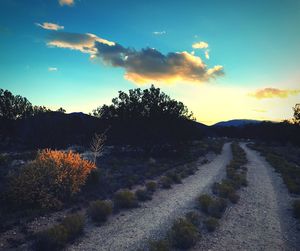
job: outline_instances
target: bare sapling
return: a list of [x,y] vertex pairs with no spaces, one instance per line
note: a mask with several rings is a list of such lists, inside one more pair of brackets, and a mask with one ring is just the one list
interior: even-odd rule
[[101,134],[98,134],[96,132],[91,142],[90,147],[91,150],[93,154],[93,161],[96,165],[97,156],[98,158],[103,150],[104,146],[104,144],[106,139],[106,135],[105,132]]

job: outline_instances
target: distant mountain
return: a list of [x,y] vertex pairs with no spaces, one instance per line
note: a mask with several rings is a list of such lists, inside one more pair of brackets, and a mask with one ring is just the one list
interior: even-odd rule
[[235,119],[233,120],[219,122],[213,125],[213,127],[231,127],[229,126],[239,127],[249,124],[258,124],[264,121],[255,120],[245,119]]

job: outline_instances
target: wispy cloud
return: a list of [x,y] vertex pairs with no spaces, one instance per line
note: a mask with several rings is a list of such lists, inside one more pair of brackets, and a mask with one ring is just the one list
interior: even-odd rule
[[224,74],[223,67],[218,65],[210,68],[203,62],[201,58],[185,51],[181,52],[171,52],[167,54],[164,54],[157,50],[152,48],[145,48],[141,50],[136,50],[133,48],[127,48],[117,43],[109,41],[92,34],[81,34],[62,32],[53,32],[49,38],[48,45],[54,47],[66,48],[79,51],[90,54],[92,58],[98,58],[102,60],[102,62],[113,67],[120,67],[125,69],[125,78],[135,83],[140,84],[155,82],[170,83],[179,81],[200,82],[204,82],[222,75]]
[[153,34],[156,35],[162,35],[166,34],[166,31],[154,31]]
[[207,46],[209,46],[207,42],[201,41],[199,42],[197,42],[193,44],[192,43],[192,47],[195,49],[205,49],[209,47]]
[[277,98],[286,98],[291,95],[296,95],[300,93],[300,90],[281,89],[273,88],[263,88],[265,89],[260,89],[252,93],[249,93],[249,95],[253,97],[258,99]]
[[57,71],[58,71],[58,68],[56,67],[48,67],[48,71],[52,72]]
[[64,26],[60,26],[60,25],[53,23],[45,22],[41,24],[39,23],[34,23],[38,26],[44,29],[49,30],[54,30],[56,31],[64,29]]
[[73,0],[58,0],[59,4],[62,6],[66,5],[69,6],[73,6],[75,3],[75,1]]

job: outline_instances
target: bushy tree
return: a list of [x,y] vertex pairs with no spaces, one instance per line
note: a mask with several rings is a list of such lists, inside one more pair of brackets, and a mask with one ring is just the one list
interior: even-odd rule
[[119,90],[119,96],[114,98],[113,97],[111,105],[104,105],[93,110],[93,116],[100,117],[105,119],[116,118],[124,120],[132,119],[147,118],[152,118],[157,119],[169,117],[170,118],[178,118],[193,119],[193,115],[183,103],[172,99],[158,88],[156,88],[152,85],[149,89],[142,90],[139,88],[129,90],[129,94]]
[[294,108],[293,107],[294,113],[294,119],[293,119],[295,124],[296,124],[300,125],[300,104],[296,104]]
[[[33,106],[26,98],[19,95],[13,95],[10,91],[6,90],[0,89],[0,117],[1,117],[5,119],[13,119],[13,120],[26,118],[37,115],[43,113],[52,111],[50,109],[44,106]],[[65,112],[64,108],[60,108],[57,112]]]
[[14,96],[12,93],[7,90],[0,89],[0,116],[7,119],[12,119],[25,118],[31,115],[33,109],[32,105],[27,99],[23,97],[18,95]]

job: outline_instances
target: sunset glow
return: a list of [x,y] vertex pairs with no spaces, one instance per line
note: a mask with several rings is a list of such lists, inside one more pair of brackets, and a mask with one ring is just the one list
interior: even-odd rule
[[154,4],[148,1],[87,1],[71,0],[37,1],[5,0],[0,2],[0,51],[1,55],[0,88],[7,89],[14,93],[27,97],[33,104],[46,106],[53,109],[64,107],[67,112],[83,112],[88,113],[98,106],[109,103],[119,90],[126,91],[137,87],[146,88],[153,84],[172,97],[185,103],[195,115],[198,121],[210,125],[222,120],[241,119],[273,120],[278,121],[292,117],[292,107],[300,101],[300,34],[299,30],[300,16],[300,2],[292,0],[282,1],[256,1],[244,2],[241,6],[240,1],[164,1]]

